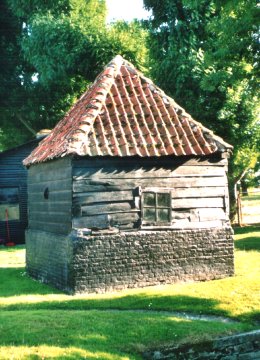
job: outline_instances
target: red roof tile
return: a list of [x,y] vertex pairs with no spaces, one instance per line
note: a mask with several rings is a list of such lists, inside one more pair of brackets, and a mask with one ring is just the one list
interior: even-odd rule
[[28,166],[33,164],[72,154],[83,156],[132,156],[137,155],[144,157],[170,155],[207,155],[219,151],[224,151],[233,148],[195,120],[180,107],[174,100],[169,97],[149,79],[134,68],[134,66],[118,55],[108,64],[102,73],[98,76],[93,84],[72,107],[66,115],[56,126],[52,131],[24,161],[24,165]]

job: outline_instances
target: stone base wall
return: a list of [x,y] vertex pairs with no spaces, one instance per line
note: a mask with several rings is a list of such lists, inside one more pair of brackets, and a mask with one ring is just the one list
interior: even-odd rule
[[188,344],[151,351],[143,354],[143,358],[146,360],[203,360],[260,360],[260,330],[254,331],[221,338],[211,341],[193,344]]
[[73,253],[70,268],[72,290],[77,293],[84,292],[101,292],[169,283],[184,281],[202,281],[232,276],[234,272],[233,253],[233,232],[231,227],[210,229],[171,231],[148,231],[128,232],[115,234],[79,236],[75,233],[71,238],[73,245]]
[[43,282],[51,284],[56,287],[65,291],[71,292],[71,289],[69,273],[69,265],[71,261],[71,242],[70,238],[63,235],[58,235],[43,231],[33,230],[26,230],[26,268],[29,275]]
[[26,262],[28,274],[43,282],[49,283],[58,288],[70,293],[93,292],[102,292],[169,283],[184,281],[203,281],[231,276],[234,272],[233,255],[233,232],[231,227],[215,229],[160,231],[143,231],[112,234],[80,236],[76,231],[67,236],[34,230],[26,230]]

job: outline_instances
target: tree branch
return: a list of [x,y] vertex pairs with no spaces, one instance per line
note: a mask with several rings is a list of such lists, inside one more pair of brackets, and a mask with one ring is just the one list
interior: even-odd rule
[[37,133],[36,132],[22,117],[19,113],[16,113],[16,115],[19,120],[27,129],[28,130],[29,130],[35,137]]

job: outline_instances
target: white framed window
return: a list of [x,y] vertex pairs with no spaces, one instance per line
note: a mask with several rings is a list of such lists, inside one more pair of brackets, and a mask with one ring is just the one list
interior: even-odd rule
[[147,225],[163,226],[171,224],[171,212],[172,214],[171,207],[172,207],[171,200],[171,192],[161,189],[156,190],[144,189],[141,194],[141,206],[142,220],[142,224]]

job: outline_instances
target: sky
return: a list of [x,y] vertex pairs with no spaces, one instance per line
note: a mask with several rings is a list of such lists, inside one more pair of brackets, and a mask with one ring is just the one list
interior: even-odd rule
[[107,21],[110,22],[114,20],[121,20],[130,21],[134,19],[134,18],[143,19],[148,17],[149,16],[149,12],[143,9],[143,0],[106,0],[108,9],[108,16]]

